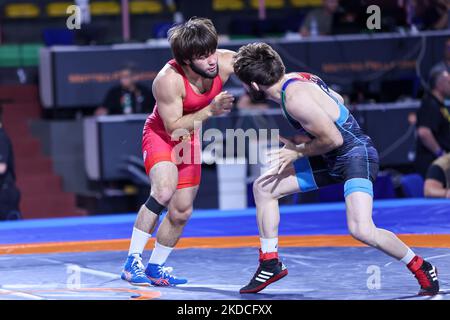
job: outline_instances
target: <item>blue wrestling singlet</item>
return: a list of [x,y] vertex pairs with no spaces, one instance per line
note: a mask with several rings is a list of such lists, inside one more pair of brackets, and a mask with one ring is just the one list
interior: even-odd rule
[[287,111],[285,105],[285,92],[287,87],[292,83],[296,81],[305,81],[313,83],[317,85],[338,105],[340,112],[339,118],[335,122],[336,127],[340,132],[343,138],[343,145],[323,155],[310,157],[303,157],[295,161],[294,165],[301,193],[311,191],[327,185],[344,182],[344,195],[346,196],[356,191],[360,191],[365,192],[373,196],[373,187],[372,183],[375,181],[379,167],[379,162],[378,153],[374,146],[369,136],[365,135],[357,122],[346,107],[335,98],[331,93],[327,85],[317,76],[307,73],[298,73],[299,77],[290,79],[285,82],[282,87],[282,109],[285,116],[292,126],[298,130],[300,134],[306,135],[313,139],[315,138],[305,130]]

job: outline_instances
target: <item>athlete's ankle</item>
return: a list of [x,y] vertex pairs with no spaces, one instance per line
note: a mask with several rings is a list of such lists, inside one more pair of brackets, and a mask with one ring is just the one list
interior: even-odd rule
[[263,253],[261,250],[260,253],[259,261],[262,262],[263,262],[276,259],[277,260],[279,260],[278,252],[269,252]]
[[421,257],[417,255],[407,264],[407,268],[413,273],[417,272],[417,270],[419,270],[422,265],[424,261],[425,260]]

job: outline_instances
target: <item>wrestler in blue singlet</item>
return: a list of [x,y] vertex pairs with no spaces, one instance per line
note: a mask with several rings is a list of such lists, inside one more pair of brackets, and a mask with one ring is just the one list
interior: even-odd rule
[[312,191],[324,186],[341,182],[345,182],[344,191],[345,196],[356,191],[360,191],[365,192],[373,196],[373,187],[372,183],[375,181],[379,167],[378,153],[374,146],[370,137],[364,134],[358,123],[350,113],[348,109],[333,96],[325,82],[318,77],[308,73],[298,73],[298,77],[289,79],[283,84],[282,91],[282,109],[285,116],[292,126],[302,134],[314,139],[287,111],[285,105],[285,92],[287,87],[292,83],[296,81],[306,81],[311,82],[317,85],[338,105],[340,112],[339,118],[335,121],[335,125],[342,135],[343,139],[343,143],[340,147],[320,156],[308,157],[303,157],[295,161],[294,165],[300,188],[302,192]]

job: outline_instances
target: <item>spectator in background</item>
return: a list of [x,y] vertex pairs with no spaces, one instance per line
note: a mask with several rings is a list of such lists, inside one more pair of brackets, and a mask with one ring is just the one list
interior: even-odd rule
[[432,67],[429,78],[431,78],[431,75],[435,74],[441,71],[446,71],[450,73],[450,38],[448,38],[445,44],[444,51],[444,59]]
[[[381,22],[382,26],[381,27],[383,32],[393,32],[397,31],[399,27],[405,27],[408,25],[407,20],[407,0],[364,0],[364,4],[363,8],[365,13],[367,7],[370,5],[378,5],[381,9]],[[368,14],[364,14],[365,20]]]
[[309,12],[304,21],[300,29],[300,34],[305,37],[311,36],[322,35],[328,35],[332,34],[333,19],[339,8],[339,0],[323,0],[323,7],[315,9]]
[[118,114],[151,113],[153,109],[155,101],[150,90],[135,81],[136,78],[135,73],[132,67],[126,67],[120,71],[120,84],[111,88],[107,94],[102,105],[95,111],[95,115],[99,116],[109,114],[111,115]]
[[367,15],[365,11],[367,7],[362,5],[361,0],[346,0],[340,2],[339,8],[336,12],[333,17],[332,30],[332,34],[351,34],[360,33],[364,29],[366,29],[366,20]]
[[430,164],[438,157],[442,156],[446,152],[450,151],[450,115],[448,107],[445,104],[445,100],[450,97],[450,74],[446,71],[440,71],[432,75],[430,84],[431,92],[425,95],[417,114],[417,134],[418,136],[416,150],[416,169],[424,178]]
[[15,180],[14,159],[11,141],[2,127],[2,107],[0,104],[0,220],[16,220],[21,218],[19,209],[20,193],[15,184]]
[[448,11],[450,7],[448,0],[413,0],[414,17],[413,18],[412,23],[416,25],[419,30],[440,30],[448,28]]
[[340,2],[340,6],[334,18],[332,29],[334,34],[370,32],[375,32],[367,28],[367,20],[369,16],[366,9],[373,4],[381,8],[381,32],[395,32],[401,27],[407,26],[407,1],[411,0],[346,0]]
[[436,159],[428,169],[424,186],[424,193],[425,197],[440,198],[446,198],[450,199],[450,153]]
[[362,104],[371,102],[373,103],[375,99],[374,98],[372,94],[370,92],[369,86],[369,82],[359,81],[358,80],[353,82],[352,87],[352,94],[351,92],[349,99],[350,97],[351,104],[355,105],[356,104]]

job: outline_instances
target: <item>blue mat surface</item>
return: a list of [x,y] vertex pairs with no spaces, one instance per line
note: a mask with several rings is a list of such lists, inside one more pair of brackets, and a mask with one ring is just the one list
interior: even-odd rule
[[[190,281],[185,285],[174,287],[136,287],[120,279],[120,274],[127,255],[127,251],[49,254],[7,255],[0,257],[0,272],[2,276],[0,287],[1,299],[37,300],[41,299],[64,300],[70,299],[79,300],[128,300],[138,295],[136,291],[130,292],[126,290],[138,290],[142,293],[151,292],[160,292],[159,300],[229,300],[308,300],[312,299],[367,300],[420,300],[429,299],[450,300],[450,276],[448,269],[450,262],[450,249],[440,248],[419,248],[415,251],[440,268],[441,293],[434,297],[420,297],[416,295],[419,289],[417,281],[402,263],[396,261],[373,248],[365,248],[280,248],[280,255],[289,271],[289,275],[257,294],[240,295],[238,290],[247,283],[257,268],[258,252],[256,248],[222,249],[180,249],[172,253],[167,262],[174,269],[173,273]],[[79,270],[79,289],[68,289],[68,281],[75,270]],[[147,263],[150,253],[146,250],[143,257],[143,264]],[[203,316],[191,319],[203,319]]]

